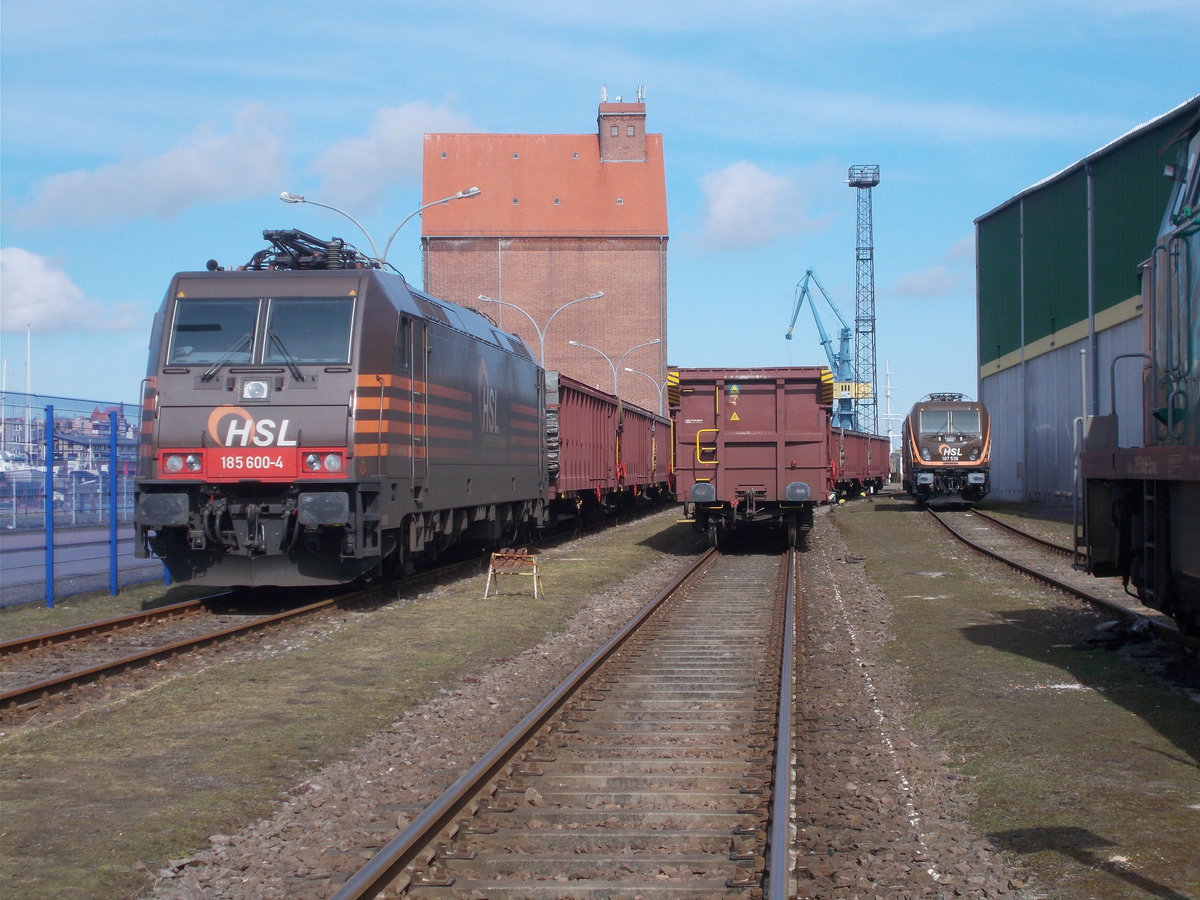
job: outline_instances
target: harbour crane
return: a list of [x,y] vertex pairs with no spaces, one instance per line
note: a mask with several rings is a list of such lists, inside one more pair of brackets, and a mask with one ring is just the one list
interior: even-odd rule
[[[813,270],[809,269],[796,287],[795,301],[790,325],[785,336],[787,340],[792,340],[795,323],[807,298],[835,381],[835,395],[831,426],[859,431],[854,399],[858,392],[854,383],[854,360],[851,344],[852,329],[825,290]],[[825,328],[810,288],[810,283],[816,287],[841,324],[838,350],[834,352],[833,343]]]

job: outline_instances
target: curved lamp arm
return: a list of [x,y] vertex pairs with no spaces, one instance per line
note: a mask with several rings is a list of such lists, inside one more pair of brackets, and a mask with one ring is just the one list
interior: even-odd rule
[[403,226],[412,218],[430,207],[451,202],[455,200],[479,196],[482,192],[478,186],[459,191],[453,195],[424,204],[404,218],[396,227],[389,236],[385,244],[382,257],[380,259],[381,263],[386,263],[389,250],[391,244]]

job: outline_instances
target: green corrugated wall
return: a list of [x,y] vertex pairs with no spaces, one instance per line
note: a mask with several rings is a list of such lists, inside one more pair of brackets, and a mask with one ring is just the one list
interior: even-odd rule
[[979,357],[981,364],[1001,357],[1021,347],[1020,244],[1020,208],[1014,204],[1000,210],[988,219],[980,221],[978,228],[977,264],[980,299],[978,313]]
[[[1088,319],[1087,223],[1087,176],[1082,162],[1060,176],[977,220],[978,276],[978,347],[981,367],[1016,350]],[[1169,157],[1163,151],[1195,109],[1185,109],[1091,160],[1094,198],[1094,283],[1096,313],[1114,306],[1138,294],[1138,265],[1151,255],[1171,186],[1162,171]],[[1024,291],[1021,284],[1022,247],[1024,251]],[[1024,300],[1024,329],[1022,333],[1022,293]]]

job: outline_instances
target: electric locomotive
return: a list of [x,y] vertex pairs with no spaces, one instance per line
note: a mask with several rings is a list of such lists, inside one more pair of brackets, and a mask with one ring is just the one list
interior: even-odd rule
[[943,495],[954,494],[969,502],[981,500],[989,492],[990,420],[984,404],[971,400],[961,393],[930,393],[915,405],[904,421],[902,432],[903,489],[922,503]]
[[1123,355],[1143,358],[1142,446],[1119,447],[1116,413],[1089,418],[1081,466],[1084,482],[1083,533],[1076,542],[1086,550],[1087,569],[1096,576],[1121,576],[1145,605],[1171,615],[1184,632],[1200,636],[1200,121],[1194,119],[1179,139],[1169,171],[1176,179],[1153,255],[1141,266],[1143,313],[1144,353]]
[[292,585],[346,582],[371,573],[397,572],[462,540],[493,542],[544,521],[546,488],[544,373],[520,337],[497,329],[483,314],[430,297],[336,238],[328,242],[294,230],[266,231],[269,246],[236,270],[226,271],[210,260],[207,271],[177,273],[156,316],[144,388],[136,510],[137,553],[161,558],[173,579],[220,585]]

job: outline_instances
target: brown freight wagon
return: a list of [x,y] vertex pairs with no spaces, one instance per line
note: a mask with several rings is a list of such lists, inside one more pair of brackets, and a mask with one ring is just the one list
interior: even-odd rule
[[676,490],[697,530],[706,531],[715,547],[725,532],[750,527],[783,531],[790,547],[804,546],[813,522],[813,508],[828,495],[831,484],[829,457],[831,400],[821,387],[829,382],[822,367],[678,369],[678,403],[675,412],[675,460]]
[[889,478],[890,466],[890,440],[885,436],[837,428],[830,430],[829,455],[833,490],[839,498],[857,497],[879,491]]
[[547,458],[549,478],[548,499],[557,515],[571,514],[573,508],[587,512],[627,506],[639,498],[655,498],[667,492],[669,485],[670,445],[670,421],[554,371],[546,371]]

